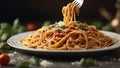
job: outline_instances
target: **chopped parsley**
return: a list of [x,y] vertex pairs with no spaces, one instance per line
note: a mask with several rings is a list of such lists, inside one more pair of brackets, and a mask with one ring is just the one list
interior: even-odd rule
[[78,27],[81,29],[82,29],[88,26],[87,24],[81,23],[77,25],[79,26]]
[[63,25],[59,28],[66,29],[68,27],[64,25]]
[[55,28],[55,32],[60,32],[60,29],[57,28],[56,30]]

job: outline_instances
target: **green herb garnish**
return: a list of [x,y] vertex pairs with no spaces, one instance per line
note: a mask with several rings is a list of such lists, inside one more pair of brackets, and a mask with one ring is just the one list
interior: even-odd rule
[[55,29],[55,32],[60,32],[60,29]]
[[60,28],[64,29],[68,28],[64,25],[63,24]]
[[95,64],[95,60],[91,58],[85,58],[87,59],[83,59],[81,65],[84,66],[93,66]]
[[88,26],[88,25],[84,23],[80,23],[79,25],[78,23],[78,27],[81,29],[82,29]]

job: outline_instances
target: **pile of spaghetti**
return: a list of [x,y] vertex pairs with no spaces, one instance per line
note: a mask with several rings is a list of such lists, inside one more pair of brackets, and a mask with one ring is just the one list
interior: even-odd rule
[[35,33],[30,35],[26,38],[22,39],[21,42],[24,46],[31,48],[37,49],[41,49],[56,50],[80,50],[93,49],[107,47],[113,44],[113,40],[109,37],[105,35],[101,32],[98,30],[97,30],[95,26],[84,24],[86,23],[77,22],[75,17],[76,13],[78,16],[79,12],[79,8],[75,4],[69,3],[68,5],[63,7],[62,11],[64,18],[64,20],[62,21],[48,26],[44,26],[36,31]]

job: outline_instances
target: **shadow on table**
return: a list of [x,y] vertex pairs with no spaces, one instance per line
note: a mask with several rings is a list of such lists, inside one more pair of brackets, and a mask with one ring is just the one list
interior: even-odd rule
[[35,53],[32,51],[33,52],[24,51],[24,52],[20,50],[16,50],[18,53],[29,56],[35,56],[40,58],[52,60],[63,61],[73,61],[83,58],[92,58],[100,60],[111,60],[112,58],[117,59],[119,59],[120,57],[120,49],[115,49],[117,50],[105,51],[98,52],[84,53],[75,53],[77,52],[73,53],[68,53],[70,52],[64,53],[65,52],[60,53],[54,52],[49,52],[51,53],[47,52]]

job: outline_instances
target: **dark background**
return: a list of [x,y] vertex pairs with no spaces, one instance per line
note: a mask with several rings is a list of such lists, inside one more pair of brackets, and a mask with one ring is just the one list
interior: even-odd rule
[[[63,19],[61,11],[63,6],[67,5],[68,3],[74,1],[72,0],[0,0],[0,22],[6,22],[4,21],[11,22],[15,19],[18,18],[19,18],[21,22],[37,22],[49,20],[54,21],[58,21]],[[98,20],[103,22],[107,22],[107,20],[100,15],[99,10],[102,6],[103,7],[112,15],[113,18],[115,16],[116,12],[116,8],[115,6],[116,0],[85,0],[84,4],[83,5],[80,9],[80,13],[79,17],[77,17],[78,20],[87,21],[89,22],[90,21]]]

